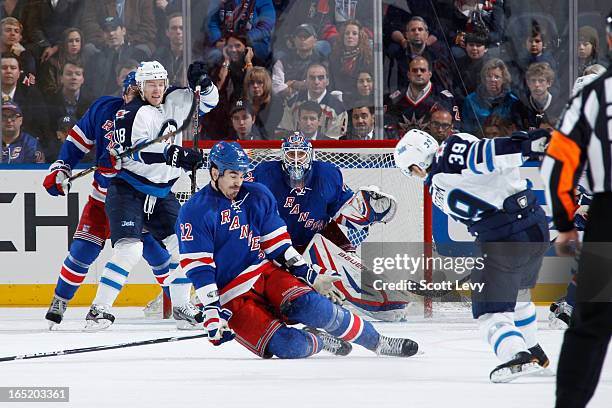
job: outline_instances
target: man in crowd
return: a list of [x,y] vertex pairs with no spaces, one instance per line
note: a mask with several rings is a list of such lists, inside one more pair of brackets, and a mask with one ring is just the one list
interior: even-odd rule
[[0,159],[0,163],[45,163],[45,157],[38,140],[33,136],[21,130],[23,122],[23,113],[18,105],[10,101],[2,104],[2,147]]

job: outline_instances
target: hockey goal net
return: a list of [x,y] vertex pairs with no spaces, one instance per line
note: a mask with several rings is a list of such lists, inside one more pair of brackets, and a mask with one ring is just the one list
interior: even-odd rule
[[[386,224],[377,224],[370,228],[366,238],[358,232],[347,231],[350,240],[357,243],[362,241],[380,243],[382,247],[387,244],[425,244],[425,248],[431,248],[432,235],[431,224],[431,203],[421,180],[405,177],[395,165],[393,157],[393,151],[397,141],[313,141],[316,160],[332,163],[340,169],[345,183],[355,191],[361,186],[377,185],[382,191],[392,194],[398,201],[398,211],[393,220]],[[280,141],[240,141],[251,160],[252,170],[263,161],[280,160]],[[196,177],[198,190],[210,182],[208,167],[208,153],[214,142],[200,142],[199,146],[204,149],[204,167],[198,171]],[[173,190],[179,201],[184,202],[191,196],[191,181],[188,175],[184,174],[175,185]],[[422,297],[417,301],[422,302],[423,312],[426,317],[431,316],[432,310],[431,298]],[[431,280],[431,271],[426,270],[424,278]]]

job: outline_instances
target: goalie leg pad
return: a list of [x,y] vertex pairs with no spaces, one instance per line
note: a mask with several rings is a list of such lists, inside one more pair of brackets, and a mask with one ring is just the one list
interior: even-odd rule
[[308,357],[321,351],[323,344],[315,335],[298,329],[281,326],[274,334],[268,343],[267,352],[282,359],[292,359]]
[[143,245],[141,241],[133,238],[126,238],[118,241],[114,246],[113,255],[109,261],[105,266],[103,273],[100,279],[100,284],[95,298],[93,304],[111,307],[126,281],[129,273],[138,262],[142,256]]
[[380,336],[371,323],[365,321],[358,316],[343,308],[333,303],[328,299],[315,292],[310,292],[284,304],[281,310],[290,320],[299,322],[312,327],[323,329],[332,335],[346,341],[353,342],[371,350],[375,350]]
[[55,290],[55,294],[60,297],[67,300],[71,300],[85,278],[89,267],[98,256],[102,248],[98,245],[86,240],[79,239],[75,239],[70,247],[70,251],[62,266]]

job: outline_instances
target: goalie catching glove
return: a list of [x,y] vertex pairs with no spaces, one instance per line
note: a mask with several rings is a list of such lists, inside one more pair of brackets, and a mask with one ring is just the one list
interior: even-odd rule
[[379,187],[372,185],[373,186],[362,187],[354,194],[352,198],[345,203],[334,218],[335,222],[341,225],[355,229],[362,229],[370,225],[377,223],[386,223],[392,220],[396,213],[397,209],[397,201],[392,195],[382,192]]
[[49,167],[49,174],[45,178],[43,182],[44,187],[50,195],[55,196],[61,195],[63,196],[67,194],[71,184],[68,180],[72,173],[70,165],[66,164],[63,160],[57,160]]

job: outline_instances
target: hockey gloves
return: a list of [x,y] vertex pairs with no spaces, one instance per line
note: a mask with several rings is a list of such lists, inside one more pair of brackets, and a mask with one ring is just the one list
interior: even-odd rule
[[361,187],[341,208],[334,219],[336,223],[355,229],[362,229],[376,223],[386,223],[392,220],[396,213],[397,209],[397,201],[392,195],[382,192],[379,187],[373,185],[365,187]]
[[225,342],[230,341],[236,336],[228,326],[228,322],[232,316],[232,312],[228,309],[221,307],[218,301],[204,307],[204,327],[208,334],[208,339],[213,345],[218,346]]
[[189,65],[187,75],[189,86],[193,91],[199,85],[203,94],[208,94],[213,83],[208,75],[205,63],[201,61],[195,61]]
[[300,276],[316,291],[329,299],[334,303],[342,305],[346,298],[342,292],[334,285],[335,282],[340,281],[340,275],[335,271],[323,268],[315,264],[310,265],[304,265],[304,268],[308,268]]
[[44,187],[50,195],[55,196],[61,195],[64,196],[69,190],[71,183],[67,181],[71,174],[71,167],[62,160],[57,160],[49,167],[49,174],[45,178],[43,182]]
[[522,131],[518,132],[513,132],[510,137],[513,140],[521,141],[521,149],[523,156],[530,160],[541,160],[543,157],[551,137],[551,135],[546,129],[537,129],[527,132]]
[[98,161],[98,167],[97,171],[104,176],[110,178],[115,177],[122,167],[121,159],[119,156],[119,151],[115,149],[111,149],[104,152]]
[[187,171],[191,171],[195,167],[200,167],[203,160],[202,154],[199,152],[192,149],[184,148],[177,145],[169,145],[164,154],[166,158],[166,164],[167,164],[173,167],[179,167],[184,169]]

